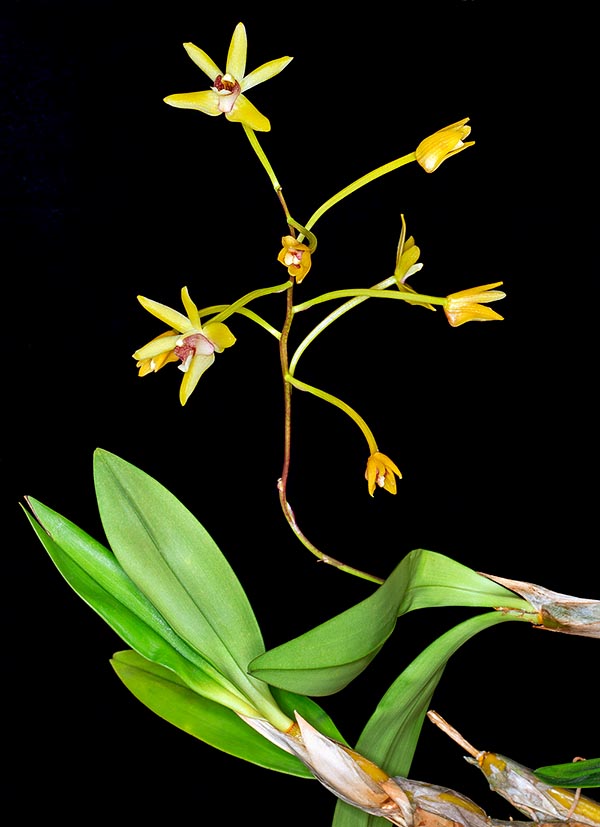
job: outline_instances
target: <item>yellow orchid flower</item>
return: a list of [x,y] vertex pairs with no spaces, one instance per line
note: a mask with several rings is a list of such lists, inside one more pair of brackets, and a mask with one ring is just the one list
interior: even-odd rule
[[426,172],[430,173],[436,170],[444,160],[473,145],[475,141],[464,142],[464,139],[471,133],[471,127],[466,125],[470,118],[466,118],[440,130],[423,140],[416,149],[416,160]]
[[275,76],[287,66],[293,58],[287,56],[266,63],[244,76],[247,53],[247,40],[245,26],[239,22],[234,31],[227,56],[226,69],[224,74],[205,52],[192,43],[183,44],[188,55],[201,70],[209,77],[213,84],[210,90],[170,95],[163,100],[168,104],[178,108],[196,109],[211,116],[217,116],[224,113],[228,120],[241,123],[256,131],[270,131],[270,121],[242,94],[247,90]]
[[234,344],[236,339],[225,324],[218,322],[202,325],[197,307],[191,299],[186,286],[181,291],[182,300],[187,316],[167,306],[141,296],[137,297],[144,308],[157,318],[169,325],[170,329],[156,337],[133,354],[139,369],[138,376],[144,376],[152,372],[156,372],[169,362],[181,361],[179,368],[185,373],[180,388],[180,403],[185,405],[203,373],[211,366],[215,358],[215,354]]
[[283,247],[278,255],[278,261],[287,267],[288,274],[294,277],[297,283],[301,282],[309,271],[311,266],[311,252],[309,246],[297,241],[293,236],[289,235],[281,238]]
[[[401,213],[401,221],[402,227],[397,250],[394,275],[399,291],[417,293],[406,281],[411,276],[422,269],[423,265],[419,260],[420,254],[420,249],[416,244],[413,236],[406,238],[406,226],[404,215]],[[423,304],[425,308],[435,311],[435,307],[430,304]],[[406,301],[408,303],[414,305],[422,303]]]
[[369,494],[373,497],[376,486],[383,488],[393,494],[397,493],[397,487],[395,475],[402,479],[402,474],[396,465],[389,457],[378,451],[370,455],[367,464],[365,475],[368,485]]
[[471,321],[503,320],[503,317],[492,309],[483,305],[487,303],[505,298],[506,293],[493,289],[499,286],[504,282],[497,282],[453,293],[447,296],[447,301],[444,307],[445,313],[451,326],[456,327],[466,322]]

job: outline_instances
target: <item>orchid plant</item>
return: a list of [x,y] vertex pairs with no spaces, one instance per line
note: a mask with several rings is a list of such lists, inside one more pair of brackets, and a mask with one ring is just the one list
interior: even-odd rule
[[[165,326],[132,355],[142,378],[173,362],[182,371],[179,404],[194,404],[192,396],[217,355],[236,344],[235,319],[242,315],[277,340],[284,401],[284,448],[278,491],[283,515],[298,541],[321,562],[373,583],[372,595],[302,635],[267,651],[253,610],[241,584],[223,554],[197,517],[158,481],[122,458],[99,448],[94,455],[95,492],[106,540],[105,544],[31,496],[26,498],[25,514],[54,564],[76,593],[109,624],[128,647],[111,658],[115,673],[134,696],[160,717],[219,750],[277,772],[319,780],[338,800],[332,820],[333,827],[363,827],[386,821],[403,827],[463,825],[467,827],[502,824],[461,793],[409,779],[411,761],[427,714],[464,748],[492,786],[532,823],[600,825],[600,805],[580,790],[600,785],[599,757],[531,770],[503,756],[476,750],[428,707],[450,657],[477,633],[504,622],[526,623],[550,631],[600,638],[600,602],[557,593],[538,585],[477,572],[439,553],[414,549],[384,578],[347,564],[316,546],[299,526],[287,496],[292,437],[291,416],[293,392],[308,393],[349,417],[367,442],[364,477],[368,496],[380,489],[394,495],[402,475],[397,462],[381,451],[370,425],[346,401],[297,377],[299,360],[320,334],[364,301],[385,299],[433,311],[442,308],[444,320],[454,328],[469,322],[503,320],[491,304],[504,298],[500,281],[439,296],[419,292],[407,281],[422,270],[421,253],[401,214],[394,271],[368,287],[331,290],[298,303],[297,290],[309,275],[317,253],[316,224],[328,210],[366,185],[412,162],[429,174],[473,144],[467,117],[424,138],[414,150],[366,174],[329,198],[303,224],[289,211],[281,186],[256,134],[271,130],[270,121],[246,97],[247,91],[281,73],[293,58],[275,58],[246,75],[247,40],[244,24],[236,25],[223,71],[201,48],[185,42],[185,51],[211,82],[206,90],[168,95],[166,104],[224,118],[241,127],[270,181],[283,212],[281,247],[272,260],[285,268],[286,278],[269,287],[254,289],[230,303],[199,308],[184,285],[180,293],[184,312],[140,295],[140,305]],[[485,610],[441,634],[388,687],[353,747],[317,700],[340,691],[365,670],[391,636],[400,617],[411,611],[444,606],[463,606]],[[297,314],[322,310],[321,305],[335,308],[324,312],[294,351],[290,347],[290,332]],[[285,302],[285,319],[279,330],[259,314],[261,298],[279,294]]]

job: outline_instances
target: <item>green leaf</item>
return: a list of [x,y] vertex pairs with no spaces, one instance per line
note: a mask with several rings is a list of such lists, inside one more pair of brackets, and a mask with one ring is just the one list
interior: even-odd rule
[[332,827],[389,827],[389,820],[371,815],[338,799],[335,809],[332,823]]
[[[403,671],[386,692],[362,732],[355,747],[357,751],[374,762],[392,776],[409,777],[410,768],[424,719],[434,692],[449,659],[462,645],[477,633],[494,625],[514,619],[509,615],[493,612],[471,618],[456,626],[434,641]],[[374,827],[387,824],[386,820],[359,811],[339,800],[336,806],[332,827]]]
[[204,658],[181,639],[124,572],[112,553],[70,521],[33,498],[27,498],[34,516],[25,513],[39,539],[63,577],[79,596],[106,621],[109,626],[129,645],[146,658],[176,672],[195,691],[210,698],[233,704],[248,715],[252,710],[237,689],[232,685]]
[[532,612],[527,601],[485,577],[443,555],[418,548],[407,555],[374,594],[347,610],[306,633],[259,656],[250,663],[250,673],[271,684],[305,695],[320,696],[338,692],[365,669],[394,630],[398,616],[417,609],[450,606],[503,607],[517,611],[510,619],[524,619],[517,613]]
[[489,612],[468,619],[444,633],[418,655],[392,684],[382,698],[358,739],[356,749],[383,768],[389,774],[407,777],[425,716],[435,689],[451,656],[466,642],[480,631],[514,619],[511,615],[494,612]]
[[297,758],[271,743],[249,726],[232,711],[193,692],[172,672],[148,661],[134,651],[116,652],[110,662],[118,676],[135,697],[160,717],[189,734],[226,753],[272,770],[305,778],[313,778],[312,774]]
[[100,515],[110,546],[124,570],[181,638],[206,658],[246,695],[248,699],[272,721],[278,710],[266,685],[247,674],[247,664],[265,650],[261,634],[246,594],[230,566],[207,531],[173,494],[144,472],[120,458],[103,450],[96,450],[94,457],[94,475]]
[[546,783],[569,788],[593,788],[600,787],[600,758],[594,758],[585,760],[546,766],[537,769],[533,772],[540,780]]

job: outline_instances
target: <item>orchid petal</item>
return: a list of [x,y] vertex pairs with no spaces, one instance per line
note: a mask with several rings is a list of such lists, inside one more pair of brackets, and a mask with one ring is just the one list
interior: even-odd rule
[[212,90],[199,91],[201,92],[173,94],[163,98],[164,102],[176,108],[191,109],[195,109],[211,116],[216,116],[220,114],[219,105],[219,97],[217,93]]
[[181,291],[181,296],[183,304],[192,327],[197,330],[201,330],[202,328],[200,317],[196,304],[191,300],[187,287],[183,287]]
[[227,58],[226,69],[226,73],[230,75],[239,82],[244,76],[247,52],[247,40],[246,31],[244,25],[240,21],[235,29],[231,40]]
[[236,338],[225,324],[219,322],[211,323],[209,322],[202,328],[205,335],[213,344],[218,353],[224,349],[231,346],[236,342]]
[[177,343],[180,339],[180,334],[165,336],[161,338],[157,337],[139,349],[133,354],[133,358],[142,361],[147,359],[151,359],[161,354],[171,351],[176,347]]
[[259,111],[244,95],[240,94],[237,99],[232,111],[225,115],[227,119],[234,122],[241,122],[255,131],[261,131],[265,132],[270,131],[271,127],[269,120],[263,115]]
[[247,90],[273,77],[279,73],[290,63],[293,58],[288,56],[270,61],[262,65],[248,74],[239,81],[242,92]]
[[185,405],[196,386],[203,373],[214,363],[214,353],[207,355],[197,353],[191,360],[188,370],[185,373],[180,388],[180,401],[182,405]]
[[188,55],[199,68],[214,82],[217,76],[223,74],[219,68],[209,56],[202,49],[189,42],[182,44]]
[[186,333],[193,329],[190,319],[172,308],[142,296],[137,296],[138,300],[145,309],[153,315],[175,330],[181,333]]

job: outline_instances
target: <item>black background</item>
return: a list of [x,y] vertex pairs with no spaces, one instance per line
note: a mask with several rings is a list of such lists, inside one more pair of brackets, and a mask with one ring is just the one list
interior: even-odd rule
[[[165,106],[165,95],[208,87],[180,44],[192,40],[223,66],[233,27],[242,19],[248,32],[248,69],[288,53],[295,58],[282,74],[248,94],[273,125],[260,137],[296,219],[303,222],[328,197],[364,173],[414,149],[423,136],[468,116],[476,144],[429,176],[413,163],[349,197],[319,221],[315,264],[296,294],[305,299],[334,288],[370,286],[392,272],[402,212],[426,264],[412,286],[437,296],[501,279],[508,297],[495,307],[506,321],[451,329],[443,316],[396,303],[369,301],[330,329],[303,356],[297,375],[348,401],[367,419],[381,447],[404,471],[397,497],[365,491],[365,440],[341,413],[316,399],[294,394],[294,438],[289,497],[303,531],[323,552],[384,577],[412,548],[431,548],[473,568],[583,597],[599,598],[596,532],[595,248],[582,226],[595,180],[594,82],[586,34],[593,24],[578,4],[541,5],[524,17],[524,5],[467,0],[348,7],[211,5],[180,0],[152,5],[98,0],[10,0],[2,6],[2,222],[4,230],[4,410],[3,471],[6,722],[10,770],[5,777],[23,815],[43,814],[77,824],[89,816],[144,820],[159,811],[202,821],[208,808],[230,821],[330,823],[335,800],[318,784],[281,776],[219,753],[156,718],[125,691],[107,662],[122,643],[61,579],[26,523],[18,502],[29,493],[102,540],[92,484],[92,452],[98,445],[140,466],[176,494],[208,528],[246,588],[270,649],[373,593],[371,584],[318,564],[288,530],[275,491],[282,458],[281,389],[276,341],[242,317],[231,323],[238,344],[219,357],[183,410],[178,403],[179,372],[172,368],[139,381],[130,354],[162,329],[135,301],[139,293],[176,307],[184,283],[200,306],[233,301],[248,290],[285,280],[276,258],[286,226],[271,186],[238,125]],[[530,767],[598,754],[597,642],[508,624],[483,632],[452,658],[431,704],[479,748],[501,752]],[[355,741],[385,689],[421,649],[469,613],[432,609],[401,618],[394,636],[368,669],[341,694],[320,700],[350,742]],[[426,722],[410,777],[454,787],[500,818],[518,817],[462,759],[462,750]],[[278,328],[284,316],[281,297],[271,297],[255,307]],[[321,316],[318,308],[293,327],[297,342]]]

